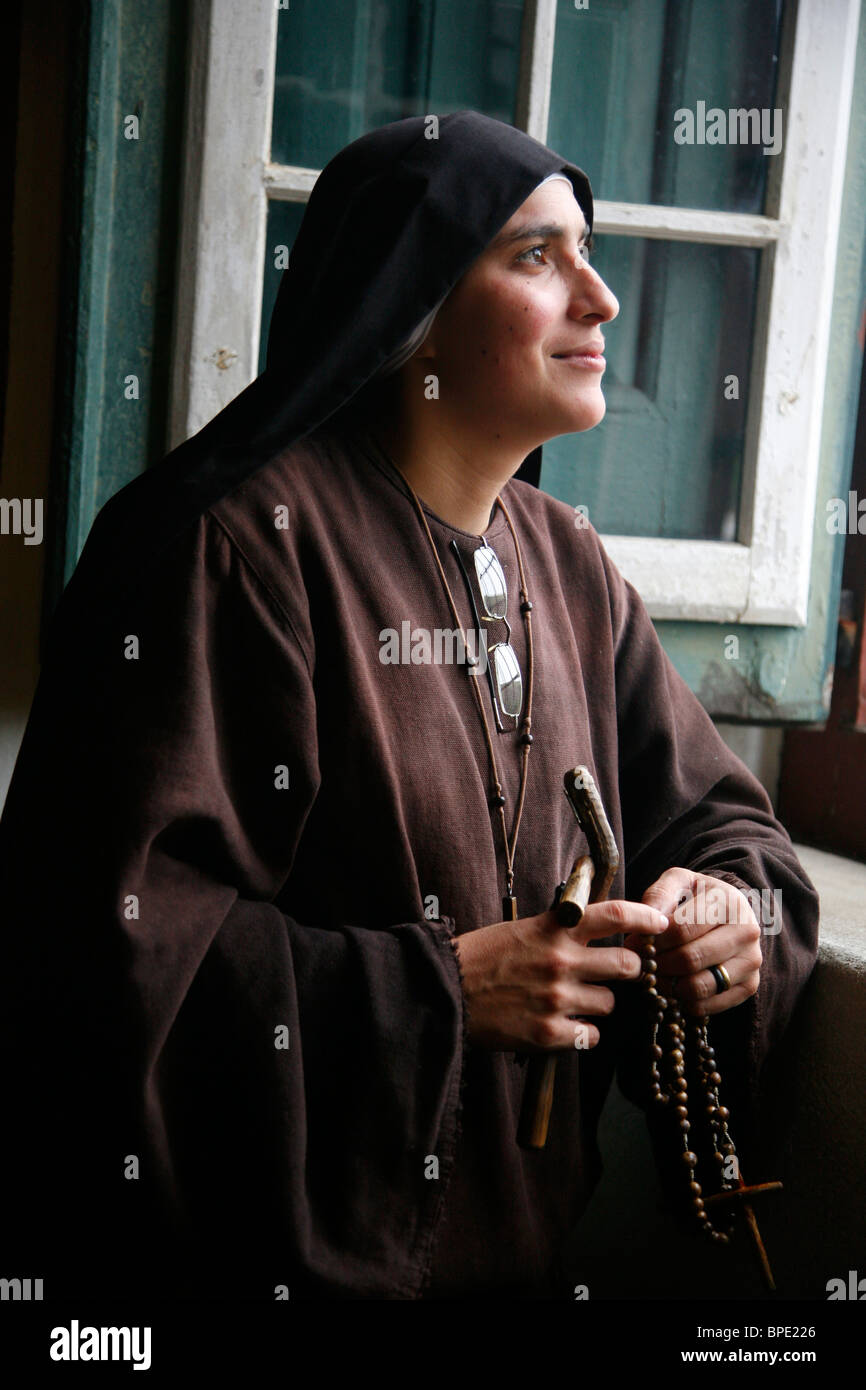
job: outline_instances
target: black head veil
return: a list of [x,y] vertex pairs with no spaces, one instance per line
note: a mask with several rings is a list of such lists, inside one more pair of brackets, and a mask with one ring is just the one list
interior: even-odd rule
[[[105,603],[107,578],[112,592],[123,591],[128,580],[143,581],[165,547],[205,511],[283,449],[323,423],[358,392],[450,290],[540,181],[555,171],[567,175],[591,229],[593,208],[589,180],[580,169],[520,130],[470,109],[440,117],[415,116],[385,125],[353,141],[328,163],[314,185],[277,297],[271,321],[265,371],[205,427],[110,499],[100,512],[60,608],[74,598],[89,603]],[[525,462],[517,476],[538,485],[540,447]]]

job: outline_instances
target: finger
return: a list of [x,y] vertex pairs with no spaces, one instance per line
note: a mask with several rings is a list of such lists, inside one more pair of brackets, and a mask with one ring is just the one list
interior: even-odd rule
[[572,1016],[569,1021],[573,1029],[572,1047],[579,1051],[595,1047],[600,1040],[600,1031],[595,1025],[582,1018]]
[[568,1049],[584,1050],[596,1046],[600,1040],[600,1031],[595,1025],[576,1017],[550,1015],[537,1021],[531,1026],[530,1049],[534,1051],[548,1051]]
[[569,929],[575,940],[583,944],[590,941],[624,933],[635,933],[659,935],[670,927],[669,918],[650,906],[622,900],[613,900],[589,905],[580,921],[575,927]]
[[637,980],[643,969],[643,962],[639,954],[633,950],[622,947],[600,947],[593,949],[586,949],[582,954],[577,968],[582,979],[587,981],[622,980]]
[[732,986],[730,990],[693,1002],[683,1002],[682,1009],[694,1017],[707,1017],[724,1012],[745,1002],[757,992],[760,978],[758,972],[755,973],[742,982]]
[[726,964],[728,960],[743,953],[755,939],[753,933],[746,928],[735,926],[710,928],[704,935],[659,955],[659,974],[666,976],[681,976],[694,975],[702,971],[706,972],[711,965]]
[[667,953],[720,927],[734,926],[760,933],[760,927],[748,901],[734,886],[707,876],[698,875],[698,881],[693,891],[673,908],[670,929],[659,942],[659,952]]
[[693,892],[702,876],[695,871],[677,866],[667,870],[643,893],[642,902],[649,905],[673,919],[673,913],[678,904],[685,901]]
[[731,988],[719,991],[716,978],[709,969],[684,977],[675,977],[675,996],[681,1004],[691,1006],[713,1005],[706,1012],[722,1011],[714,1001],[723,999],[727,1001],[721,1008],[726,1008],[747,998],[757,989],[760,979],[760,969],[752,955],[731,958],[724,961],[724,968],[731,981]]

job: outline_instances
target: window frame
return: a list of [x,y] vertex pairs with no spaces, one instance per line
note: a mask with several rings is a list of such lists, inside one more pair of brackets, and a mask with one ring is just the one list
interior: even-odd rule
[[[767,216],[603,201],[596,202],[594,231],[612,234],[762,248],[738,533],[735,542],[601,535],[613,562],[637,588],[653,618],[802,627],[806,626],[834,283],[857,49],[860,0],[799,0],[792,10],[780,60],[780,105],[785,110],[782,153],[772,157]],[[173,351],[171,446],[181,443],[227,405],[257,374],[269,200],[305,202],[320,171],[270,162],[277,29],[281,6],[273,0],[248,0],[241,25],[230,0],[193,0],[192,47],[187,118],[179,285]],[[526,0],[523,15],[516,124],[544,143],[547,130],[556,24],[556,0]]]

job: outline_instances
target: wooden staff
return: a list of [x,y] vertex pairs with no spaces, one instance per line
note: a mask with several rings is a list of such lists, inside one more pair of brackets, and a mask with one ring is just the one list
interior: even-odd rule
[[[571,928],[579,923],[589,902],[602,901],[607,895],[619,865],[619,853],[597,789],[588,768],[577,766],[564,775],[564,791],[589,845],[590,853],[578,857],[567,881],[559,886],[553,905],[560,925]],[[557,1057],[555,1053],[530,1056],[517,1136],[518,1144],[524,1148],[539,1149],[546,1144],[553,1098]]]

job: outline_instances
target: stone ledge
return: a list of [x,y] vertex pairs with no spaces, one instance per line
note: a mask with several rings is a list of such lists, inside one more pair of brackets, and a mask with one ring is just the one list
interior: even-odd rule
[[822,954],[827,952],[862,969],[866,966],[866,864],[795,842],[794,848],[803,867],[817,890],[820,900],[820,946]]

